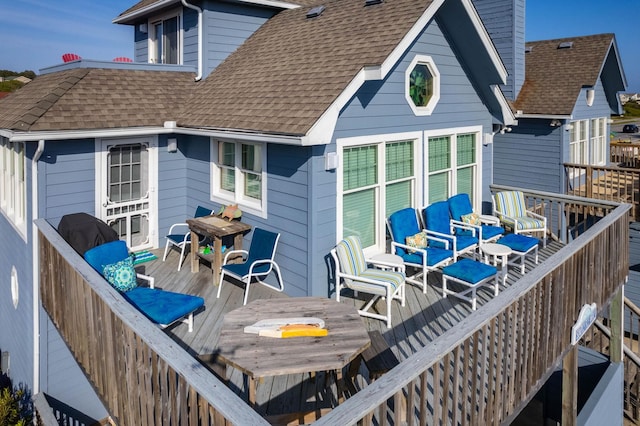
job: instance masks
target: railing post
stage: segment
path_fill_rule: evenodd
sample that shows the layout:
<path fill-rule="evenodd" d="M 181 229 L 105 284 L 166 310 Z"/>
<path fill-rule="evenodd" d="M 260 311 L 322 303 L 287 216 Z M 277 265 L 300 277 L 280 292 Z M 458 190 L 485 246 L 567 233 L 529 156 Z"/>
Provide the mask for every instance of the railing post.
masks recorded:
<path fill-rule="evenodd" d="M 586 179 L 586 197 L 589 198 L 593 198 L 593 170 L 591 166 L 587 166 L 585 175 Z"/>
<path fill-rule="evenodd" d="M 572 426 L 576 425 L 577 417 L 578 383 L 578 346 L 574 344 L 565 356 L 563 360 L 562 375 L 562 409 L 561 424 L 564 426 Z"/>
<path fill-rule="evenodd" d="M 611 335 L 609 356 L 612 363 L 622 362 L 623 358 L 623 328 L 624 290 L 624 286 L 621 286 L 614 296 L 610 305 Z"/>

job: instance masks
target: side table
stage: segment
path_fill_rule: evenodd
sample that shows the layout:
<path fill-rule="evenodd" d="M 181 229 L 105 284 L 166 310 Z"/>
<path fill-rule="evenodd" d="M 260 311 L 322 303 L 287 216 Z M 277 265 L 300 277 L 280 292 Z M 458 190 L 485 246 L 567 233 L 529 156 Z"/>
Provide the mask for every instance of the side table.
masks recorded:
<path fill-rule="evenodd" d="M 508 257 L 514 252 L 511 248 L 505 245 L 497 243 L 486 243 L 481 245 L 481 249 L 484 255 L 484 262 L 488 264 L 492 264 L 497 267 L 500 262 L 500 270 L 499 274 L 502 279 L 503 285 L 506 285 L 506 279 L 508 275 Z"/>
<path fill-rule="evenodd" d="M 500 226 L 500 220 L 496 216 L 490 215 L 479 215 L 478 217 L 481 223 L 484 224 L 496 226 Z"/>
<path fill-rule="evenodd" d="M 405 267 L 403 259 L 399 256 L 394 254 L 388 253 L 383 253 L 372 256 L 370 259 L 372 261 L 379 267 L 392 269 L 401 272 L 405 273 Z"/>

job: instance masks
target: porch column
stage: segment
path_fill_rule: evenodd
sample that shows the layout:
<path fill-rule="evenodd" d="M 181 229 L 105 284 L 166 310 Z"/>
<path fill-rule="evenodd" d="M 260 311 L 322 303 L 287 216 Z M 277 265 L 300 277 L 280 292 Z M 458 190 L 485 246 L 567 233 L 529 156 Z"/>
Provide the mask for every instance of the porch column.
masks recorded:
<path fill-rule="evenodd" d="M 610 326 L 611 331 L 610 348 L 610 361 L 613 363 L 618 363 L 623 361 L 623 330 L 624 326 L 623 322 L 624 298 L 624 286 L 620 286 L 613 298 L 610 305 L 610 311 L 609 315 L 611 323 Z"/>
<path fill-rule="evenodd" d="M 575 426 L 577 421 L 578 368 L 578 344 L 572 346 L 568 353 L 564 356 L 562 371 L 562 409 L 561 424 L 564 426 Z"/>

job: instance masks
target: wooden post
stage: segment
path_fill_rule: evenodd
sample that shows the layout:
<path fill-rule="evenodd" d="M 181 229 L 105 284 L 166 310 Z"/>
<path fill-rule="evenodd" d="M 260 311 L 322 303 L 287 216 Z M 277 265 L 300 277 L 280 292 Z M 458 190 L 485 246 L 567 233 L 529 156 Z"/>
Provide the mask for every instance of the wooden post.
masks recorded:
<path fill-rule="evenodd" d="M 591 167 L 587 166 L 585 175 L 586 179 L 585 185 L 586 187 L 586 197 L 588 198 L 592 198 L 593 196 L 593 171 Z"/>
<path fill-rule="evenodd" d="M 561 424 L 564 426 L 573 426 L 577 424 L 577 404 L 578 382 L 578 345 L 573 345 L 569 352 L 565 356 L 563 360 L 562 377 L 562 411 Z"/>
<path fill-rule="evenodd" d="M 610 349 L 610 361 L 614 363 L 622 362 L 623 358 L 623 314 L 624 286 L 621 286 L 613 298 L 610 305 L 611 334 Z"/>

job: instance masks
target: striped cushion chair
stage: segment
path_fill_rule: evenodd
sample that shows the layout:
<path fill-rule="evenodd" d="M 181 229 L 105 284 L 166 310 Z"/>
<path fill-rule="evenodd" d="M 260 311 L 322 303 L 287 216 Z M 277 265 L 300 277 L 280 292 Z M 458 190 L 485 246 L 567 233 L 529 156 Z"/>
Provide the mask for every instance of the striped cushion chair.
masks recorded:
<path fill-rule="evenodd" d="M 506 227 L 511 228 L 515 234 L 542 234 L 543 246 L 546 246 L 547 222 L 546 217 L 528 210 L 525 200 L 523 192 L 519 191 L 506 191 L 496 193 L 493 197 L 493 205 L 494 213 Z"/>
<path fill-rule="evenodd" d="M 385 320 L 389 329 L 391 326 L 391 303 L 392 299 L 400 300 L 402 306 L 405 306 L 405 282 L 404 265 L 399 265 L 394 269 L 390 268 L 387 264 L 376 267 L 375 261 L 365 258 L 360 239 L 356 236 L 350 236 L 339 242 L 335 248 L 330 251 L 335 263 L 336 299 L 339 303 L 341 291 L 347 287 L 356 293 L 360 292 L 369 294 L 374 296 L 358 311 L 361 316 Z M 381 297 L 385 297 L 386 305 L 386 315 L 373 312 L 372 308 Z"/>

